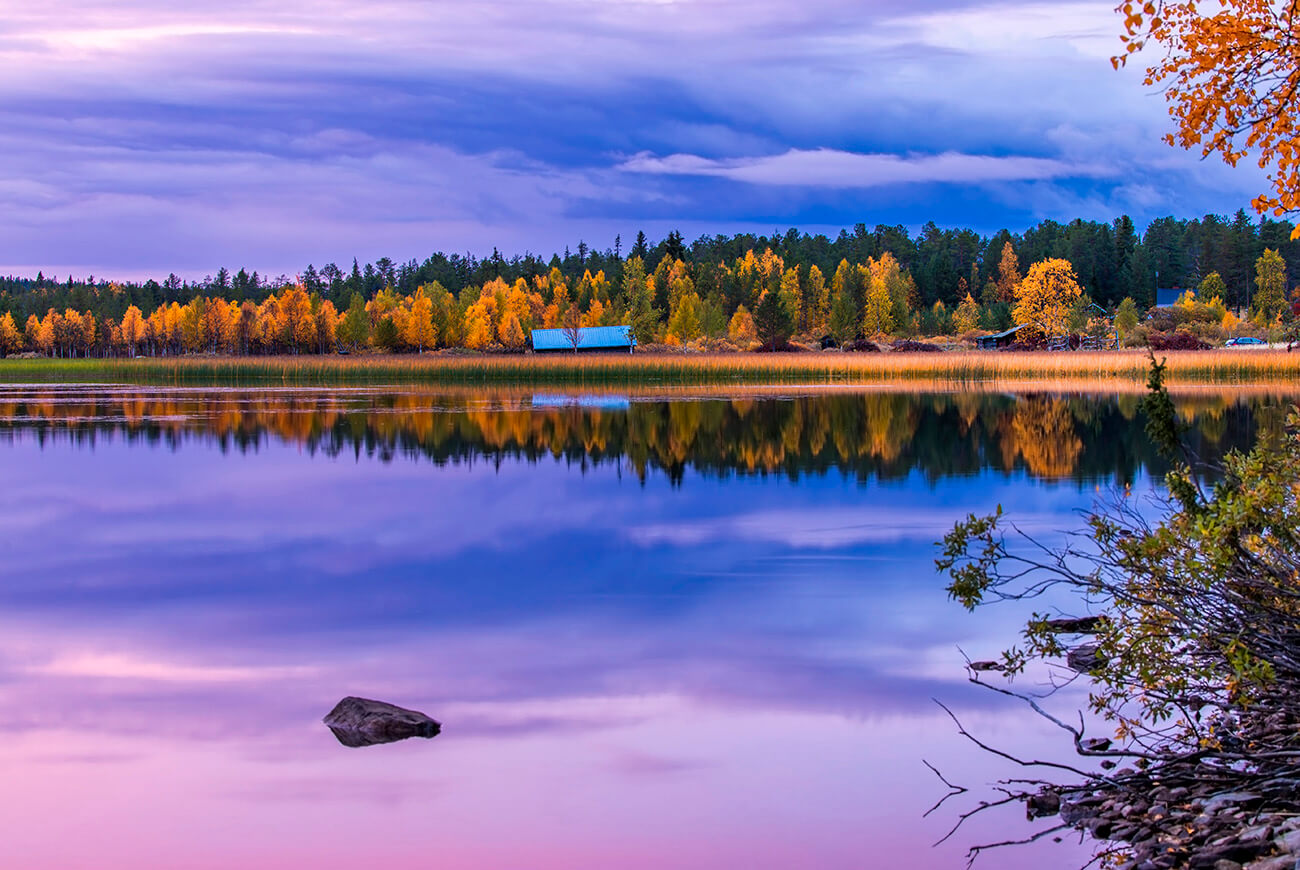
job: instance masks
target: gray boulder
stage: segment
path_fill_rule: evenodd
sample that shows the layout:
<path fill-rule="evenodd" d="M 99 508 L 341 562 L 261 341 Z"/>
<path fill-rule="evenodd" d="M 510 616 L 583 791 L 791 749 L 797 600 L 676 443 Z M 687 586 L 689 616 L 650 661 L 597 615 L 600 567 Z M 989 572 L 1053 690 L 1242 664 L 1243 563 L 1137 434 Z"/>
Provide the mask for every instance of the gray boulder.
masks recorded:
<path fill-rule="evenodd" d="M 432 738 L 440 734 L 441 724 L 421 712 L 403 708 L 384 702 L 354 697 L 345 697 L 322 719 L 341 744 L 350 747 L 360 747 L 394 742 L 414 737 Z"/>

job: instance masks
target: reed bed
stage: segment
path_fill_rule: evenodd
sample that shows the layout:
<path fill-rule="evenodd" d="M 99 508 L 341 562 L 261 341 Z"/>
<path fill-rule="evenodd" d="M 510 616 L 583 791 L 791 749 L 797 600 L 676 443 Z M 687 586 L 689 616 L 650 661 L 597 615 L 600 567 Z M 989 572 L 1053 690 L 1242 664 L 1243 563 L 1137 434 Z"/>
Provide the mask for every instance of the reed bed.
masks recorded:
<path fill-rule="evenodd" d="M 666 386 L 929 383 L 953 386 L 1021 382 L 1101 381 L 1119 385 L 1145 382 L 1150 360 L 1144 351 L 1043 353 L 970 352 L 923 354 L 855 354 L 832 352 L 792 354 L 518 355 L 513 356 L 430 354 L 414 356 L 185 357 L 121 359 L 0 359 L 0 382 L 102 382 L 160 384 L 369 384 L 633 386 Z M 1220 350 L 1166 353 L 1170 382 L 1186 384 L 1291 384 L 1300 379 L 1300 354 L 1277 350 Z"/>

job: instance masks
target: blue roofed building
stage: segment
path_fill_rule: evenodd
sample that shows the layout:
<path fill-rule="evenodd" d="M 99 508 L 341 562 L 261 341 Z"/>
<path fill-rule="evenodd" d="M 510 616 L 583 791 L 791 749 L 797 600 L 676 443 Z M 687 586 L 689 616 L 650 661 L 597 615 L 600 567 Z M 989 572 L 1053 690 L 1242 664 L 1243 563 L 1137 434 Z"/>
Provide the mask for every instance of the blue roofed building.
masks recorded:
<path fill-rule="evenodd" d="M 624 351 L 631 353 L 637 343 L 630 326 L 622 325 L 603 327 L 584 327 L 578 330 L 576 352 L 597 352 Z M 572 338 L 565 329 L 533 329 L 531 335 L 532 349 L 537 352 L 575 352 L 575 347 Z"/>
<path fill-rule="evenodd" d="M 1160 308 L 1174 306 L 1185 290 L 1177 288 L 1157 288 L 1156 295 L 1155 307 Z"/>

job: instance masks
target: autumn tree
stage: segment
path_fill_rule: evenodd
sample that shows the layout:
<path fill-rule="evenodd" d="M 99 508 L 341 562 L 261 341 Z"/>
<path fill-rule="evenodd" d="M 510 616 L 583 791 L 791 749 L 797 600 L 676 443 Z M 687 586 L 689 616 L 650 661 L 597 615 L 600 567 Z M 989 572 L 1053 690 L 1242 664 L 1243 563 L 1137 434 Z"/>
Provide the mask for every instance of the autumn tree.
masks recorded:
<path fill-rule="evenodd" d="M 1227 294 L 1227 288 L 1219 272 L 1213 271 L 1204 277 L 1198 286 L 1196 294 L 1203 298 L 1208 299 L 1215 297 L 1226 298 Z"/>
<path fill-rule="evenodd" d="M 134 357 L 140 343 L 144 336 L 144 321 L 140 309 L 134 305 L 130 305 L 123 316 L 120 327 L 122 336 L 122 340 L 129 356 Z"/>
<path fill-rule="evenodd" d="M 597 327 L 602 325 L 602 320 L 605 315 L 605 308 L 599 297 L 593 297 L 587 312 L 582 318 L 583 325 L 587 327 Z"/>
<path fill-rule="evenodd" d="M 583 336 L 583 331 L 581 311 L 578 305 L 574 303 L 569 305 L 561 315 L 560 328 L 567 343 L 571 346 L 572 350 L 576 355 Z"/>
<path fill-rule="evenodd" d="M 803 330 L 819 334 L 827 328 L 830 304 L 829 297 L 829 290 L 822 271 L 814 265 L 809 268 L 808 278 L 804 290 L 804 305 L 800 312 L 803 319 L 801 326 Z"/>
<path fill-rule="evenodd" d="M 753 318 L 745 306 L 741 305 L 737 309 L 730 321 L 728 328 L 728 336 L 731 341 L 742 348 L 757 340 L 757 333 Z"/>
<path fill-rule="evenodd" d="M 12 313 L 6 312 L 0 319 L 0 355 L 6 355 L 17 353 L 21 351 L 23 340 L 22 334 L 17 329 Z"/>
<path fill-rule="evenodd" d="M 655 306 L 653 290 L 646 275 L 641 258 L 633 257 L 625 265 L 623 291 L 628 301 L 628 320 L 633 336 L 639 345 L 645 345 L 654 341 L 660 325 L 660 310 Z"/>
<path fill-rule="evenodd" d="M 365 302 L 360 293 L 353 293 L 347 311 L 338 323 L 336 332 L 338 340 L 354 350 L 367 344 L 370 336 L 370 319 L 365 306 Z"/>
<path fill-rule="evenodd" d="M 1062 259 L 1048 259 L 1033 265 L 1016 290 L 1013 317 L 1016 324 L 1030 326 L 1050 335 L 1064 332 L 1074 303 L 1083 293 L 1070 261 Z"/>
<path fill-rule="evenodd" d="M 34 350 L 38 349 L 40 344 L 41 320 L 35 314 L 31 314 L 25 323 L 24 330 L 24 342 L 25 346 Z"/>
<path fill-rule="evenodd" d="M 319 353 L 327 353 L 334 349 L 336 340 L 339 317 L 333 303 L 329 300 L 322 300 L 315 306 L 314 315 L 317 349 Z M 234 341 L 235 325 L 238 318 L 238 308 L 232 308 L 227 310 L 229 315 L 223 322 L 223 337 L 229 330 L 230 339 L 222 339 Z"/>
<path fill-rule="evenodd" d="M 411 301 L 410 311 L 406 321 L 406 333 L 403 337 L 407 344 L 416 347 L 417 351 L 422 353 L 426 347 L 432 347 L 436 340 L 436 332 L 433 322 L 433 308 L 432 303 L 421 287 L 417 289 Z"/>
<path fill-rule="evenodd" d="M 1286 305 L 1286 263 L 1276 250 L 1266 249 L 1263 254 L 1256 262 L 1256 277 L 1255 281 L 1257 289 L 1252 307 L 1255 319 L 1262 324 L 1272 323 Z"/>
<path fill-rule="evenodd" d="M 955 331 L 959 334 L 965 333 L 975 330 L 978 326 L 980 313 L 979 305 L 968 291 L 953 314 L 953 324 Z"/>
<path fill-rule="evenodd" d="M 1140 320 L 1136 303 L 1131 297 L 1125 297 L 1116 310 L 1115 319 L 1115 326 L 1121 336 L 1128 335 L 1137 325 Z"/>
<path fill-rule="evenodd" d="M 1203 9 L 1200 0 L 1154 0 L 1144 3 L 1125 2 L 1116 9 L 1124 16 L 1124 50 L 1111 62 L 1118 67 L 1151 42 L 1159 46 L 1164 56 L 1147 68 L 1144 85 L 1161 87 L 1177 129 L 1164 137 L 1168 144 L 1199 151 L 1203 157 L 1216 154 L 1233 167 L 1252 150 L 1273 189 L 1256 197 L 1251 204 L 1261 213 L 1270 210 L 1277 216 L 1300 210 L 1300 41 L 1295 37 L 1300 26 L 1297 3 L 1260 0 L 1222 0 Z M 1300 227 L 1294 228 L 1291 239 L 1300 238 Z"/>
<path fill-rule="evenodd" d="M 499 336 L 502 343 L 508 349 L 517 351 L 524 348 L 527 340 L 518 316 L 514 310 L 509 310 L 503 318 L 499 330 Z"/>
<path fill-rule="evenodd" d="M 795 267 L 785 270 L 781 275 L 779 288 L 782 301 L 792 316 L 795 326 L 801 323 L 803 319 L 802 305 L 803 303 L 798 271 Z"/>
<path fill-rule="evenodd" d="M 873 262 L 871 278 L 866 291 L 863 307 L 862 332 L 869 336 L 878 336 L 889 332 L 894 325 L 893 310 L 894 305 L 890 293 L 885 270 Z"/>
<path fill-rule="evenodd" d="M 1022 280 L 1019 271 L 1019 262 L 1012 245 L 1010 241 L 1004 243 L 998 268 L 998 276 L 996 284 L 1000 301 L 1011 302 L 1016 298 L 1016 290 Z"/>
<path fill-rule="evenodd" d="M 702 333 L 702 327 L 700 319 L 700 311 L 701 301 L 696 293 L 692 292 L 677 299 L 677 305 L 668 323 L 666 330 L 668 339 L 674 343 L 686 344 L 700 337 Z"/>

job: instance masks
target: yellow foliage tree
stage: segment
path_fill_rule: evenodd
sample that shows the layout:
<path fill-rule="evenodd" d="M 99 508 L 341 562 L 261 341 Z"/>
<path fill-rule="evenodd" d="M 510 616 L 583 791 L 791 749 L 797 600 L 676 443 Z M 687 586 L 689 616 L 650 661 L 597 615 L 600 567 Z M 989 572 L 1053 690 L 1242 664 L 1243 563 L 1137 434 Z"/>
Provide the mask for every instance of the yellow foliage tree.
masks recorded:
<path fill-rule="evenodd" d="M 467 309 L 465 317 L 465 346 L 472 349 L 482 349 L 491 344 L 494 332 L 490 317 L 485 306 L 480 305 L 476 302 Z"/>
<path fill-rule="evenodd" d="M 1053 258 L 1034 264 L 1016 289 L 1013 319 L 1017 325 L 1028 325 L 1049 335 L 1063 333 L 1073 304 L 1083 293 L 1069 260 Z"/>
<path fill-rule="evenodd" d="M 955 331 L 959 334 L 969 332 L 977 328 L 979 321 L 980 310 L 978 304 L 968 291 L 953 314 L 953 323 Z"/>
<path fill-rule="evenodd" d="M 24 342 L 26 346 L 34 350 L 39 348 L 40 342 L 40 338 L 41 320 L 34 314 L 30 314 L 26 322 L 24 328 Z"/>
<path fill-rule="evenodd" d="M 145 326 L 141 311 L 136 305 L 130 305 L 123 316 L 120 327 L 124 346 L 130 356 L 134 357 L 140 343 L 144 336 Z"/>
<path fill-rule="evenodd" d="M 1004 243 L 998 268 L 998 278 L 996 284 L 1000 301 L 1011 302 L 1015 297 L 1016 289 L 1021 281 L 1018 260 L 1011 242 Z"/>
<path fill-rule="evenodd" d="M 432 302 L 421 287 L 417 289 L 411 300 L 409 314 L 402 325 L 404 329 L 402 338 L 407 344 L 416 348 L 418 352 L 434 346 L 437 337 L 433 317 L 433 307 Z"/>
<path fill-rule="evenodd" d="M 728 329 L 728 336 L 733 343 L 743 347 L 748 345 L 758 340 L 756 328 L 752 316 L 744 305 L 740 305 L 731 319 Z"/>
<path fill-rule="evenodd" d="M 525 347 L 526 337 L 518 316 L 515 311 L 509 310 L 502 319 L 499 334 L 501 342 L 506 348 L 513 350 L 519 350 Z"/>
<path fill-rule="evenodd" d="M 582 319 L 582 325 L 585 327 L 595 327 L 601 325 L 601 320 L 605 313 L 605 308 L 602 304 L 599 298 L 593 298 L 589 309 Z"/>
<path fill-rule="evenodd" d="M 862 325 L 863 333 L 867 335 L 879 335 L 888 333 L 894 324 L 893 312 L 894 302 L 890 295 L 889 264 L 872 260 L 869 279 L 864 300 Z M 892 255 L 886 254 L 889 259 L 893 260 Z M 897 268 L 896 260 L 893 265 Z"/>
<path fill-rule="evenodd" d="M 807 285 L 804 289 L 805 303 L 803 310 L 805 330 L 819 334 L 827 329 L 830 306 L 829 289 L 822 271 L 814 264 L 809 270 Z"/>

